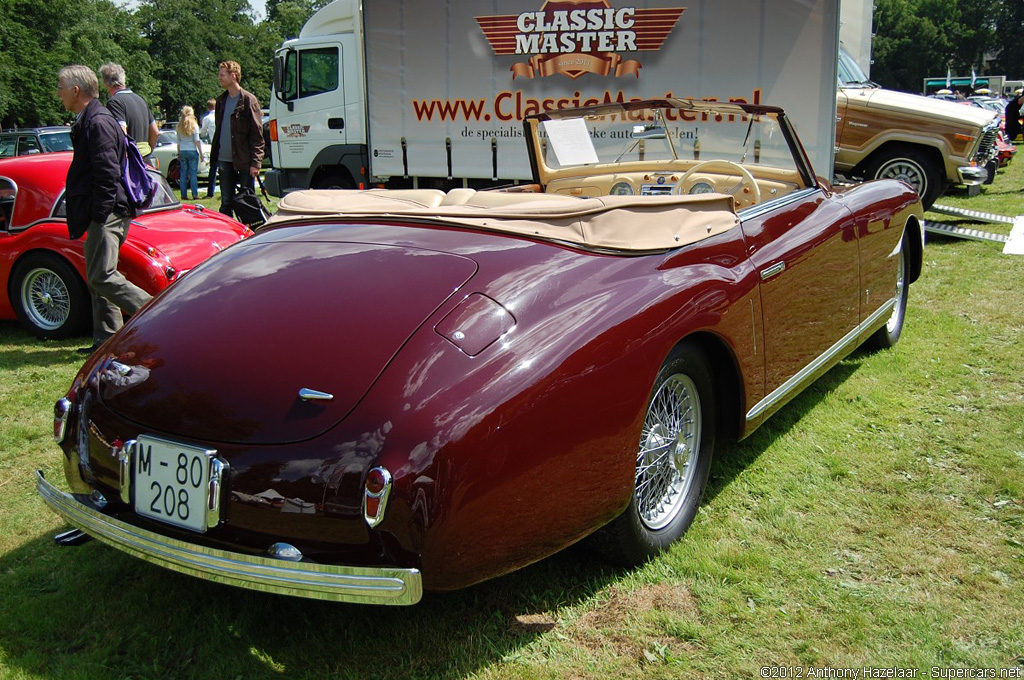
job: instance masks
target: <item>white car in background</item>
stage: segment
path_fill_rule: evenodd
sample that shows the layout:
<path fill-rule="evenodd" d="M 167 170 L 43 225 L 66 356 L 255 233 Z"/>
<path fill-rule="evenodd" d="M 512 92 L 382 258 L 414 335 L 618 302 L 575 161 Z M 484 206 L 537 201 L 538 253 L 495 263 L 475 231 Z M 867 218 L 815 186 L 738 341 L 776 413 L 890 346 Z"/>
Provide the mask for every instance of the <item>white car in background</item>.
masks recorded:
<path fill-rule="evenodd" d="M 150 158 L 153 166 L 177 189 L 179 181 L 179 165 L 177 145 L 177 134 L 174 130 L 160 132 L 156 147 L 153 151 Z M 211 148 L 209 144 L 201 141 L 201 150 L 202 156 L 197 173 L 199 178 L 208 178 L 210 169 L 209 165 Z"/>

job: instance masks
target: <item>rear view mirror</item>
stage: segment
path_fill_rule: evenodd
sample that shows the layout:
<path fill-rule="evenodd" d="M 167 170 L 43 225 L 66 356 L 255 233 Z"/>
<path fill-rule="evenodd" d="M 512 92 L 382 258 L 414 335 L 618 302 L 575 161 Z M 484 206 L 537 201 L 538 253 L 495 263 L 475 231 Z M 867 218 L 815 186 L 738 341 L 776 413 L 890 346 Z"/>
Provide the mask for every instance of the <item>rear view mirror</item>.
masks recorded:
<path fill-rule="evenodd" d="M 633 126 L 632 139 L 666 139 L 666 134 L 665 128 L 656 124 L 642 124 Z"/>

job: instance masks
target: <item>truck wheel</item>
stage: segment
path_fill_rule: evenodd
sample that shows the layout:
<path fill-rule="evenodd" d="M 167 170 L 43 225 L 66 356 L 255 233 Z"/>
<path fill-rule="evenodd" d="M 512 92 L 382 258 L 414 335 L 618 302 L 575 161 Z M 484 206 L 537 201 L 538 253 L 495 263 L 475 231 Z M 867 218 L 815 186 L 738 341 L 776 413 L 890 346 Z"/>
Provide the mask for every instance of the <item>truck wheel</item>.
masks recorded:
<path fill-rule="evenodd" d="M 45 253 L 34 253 L 25 257 L 17 264 L 12 272 L 10 287 L 10 297 L 16 316 L 23 327 L 40 339 L 60 339 L 82 335 L 88 331 L 91 318 L 91 307 L 90 298 L 84 282 L 70 264 L 56 255 Z"/>
<path fill-rule="evenodd" d="M 351 189 L 355 188 L 353 182 L 348 178 L 340 174 L 331 174 L 318 179 L 311 188 L 320 189 Z"/>
<path fill-rule="evenodd" d="M 941 174 L 934 162 L 926 154 L 914 149 L 903 147 L 882 150 L 873 157 L 866 167 L 866 176 L 871 179 L 894 179 L 901 180 L 913 187 L 921 198 L 924 209 L 928 210 L 938 197 L 942 188 Z"/>
<path fill-rule="evenodd" d="M 610 562 L 627 566 L 636 566 L 665 550 L 685 533 L 695 518 L 709 474 L 715 442 L 715 406 L 710 365 L 702 351 L 692 344 L 683 343 L 671 353 L 659 372 L 651 393 L 638 444 L 633 494 L 626 511 L 592 537 L 592 545 Z"/>

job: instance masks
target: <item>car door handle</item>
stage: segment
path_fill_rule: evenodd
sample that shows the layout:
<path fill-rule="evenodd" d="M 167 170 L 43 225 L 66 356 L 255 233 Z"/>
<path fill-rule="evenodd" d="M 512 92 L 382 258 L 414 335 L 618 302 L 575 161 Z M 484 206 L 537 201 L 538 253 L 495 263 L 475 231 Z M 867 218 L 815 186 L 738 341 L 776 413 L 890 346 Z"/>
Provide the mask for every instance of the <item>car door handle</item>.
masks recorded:
<path fill-rule="evenodd" d="M 766 280 L 783 272 L 786 268 L 786 262 L 779 262 L 761 271 L 761 276 L 762 280 Z"/>
<path fill-rule="evenodd" d="M 328 125 L 329 129 L 334 130 L 344 130 L 344 118 L 328 118 Z"/>

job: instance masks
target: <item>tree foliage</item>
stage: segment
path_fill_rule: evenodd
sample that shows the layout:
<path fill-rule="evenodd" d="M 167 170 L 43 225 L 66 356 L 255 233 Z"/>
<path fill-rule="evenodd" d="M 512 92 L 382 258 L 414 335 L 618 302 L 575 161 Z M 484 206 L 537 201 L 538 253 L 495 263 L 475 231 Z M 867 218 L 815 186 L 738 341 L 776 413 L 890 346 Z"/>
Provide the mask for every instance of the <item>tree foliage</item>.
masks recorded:
<path fill-rule="evenodd" d="M 206 100 L 222 91 L 217 81 L 217 64 L 224 60 L 235 60 L 242 66 L 243 86 L 267 105 L 272 78 L 274 49 L 285 39 L 297 37 L 306 19 L 329 0 L 266 0 L 267 17 L 258 22 L 248 0 L 142 0 L 133 11 L 112 0 L 0 0 L 0 123 L 3 127 L 62 123 L 71 120 L 56 96 L 56 73 L 62 66 L 78 62 L 96 69 L 107 60 L 124 65 L 130 87 L 147 99 L 157 116 L 177 119 L 181 105 L 189 104 L 202 113 Z M 923 77 L 944 75 L 948 68 L 957 74 L 1001 74 L 1013 78 L 1024 78 L 1024 2 L 1020 0 L 875 0 L 872 78 L 888 87 L 918 92 Z"/>
<path fill-rule="evenodd" d="M 139 90 L 144 93 L 157 91 L 149 76 L 151 62 L 146 50 L 146 42 L 132 13 L 119 7 L 109 0 L 53 0 L 46 2 L 31 0 L 1 0 L 0 5 L 0 119 L 4 126 L 66 123 L 72 117 L 63 108 L 56 95 L 57 73 L 61 67 L 71 64 L 86 64 L 95 69 L 103 62 L 117 60 L 129 71 L 138 74 Z"/>
<path fill-rule="evenodd" d="M 236 60 L 242 67 L 242 85 L 266 105 L 272 80 L 274 51 L 286 37 L 293 37 L 313 12 L 326 4 L 328 0 L 268 0 L 268 18 L 258 22 L 248 0 L 142 0 L 134 10 L 125 9 L 111 0 L 0 0 L 0 123 L 4 128 L 66 123 L 72 120 L 56 96 L 57 71 L 66 64 L 84 64 L 96 70 L 104 63 L 114 61 L 125 67 L 129 87 L 144 97 L 159 118 L 177 119 L 182 104 L 192 105 L 200 114 L 205 110 L 205 101 L 223 91 L 216 80 L 219 61 Z"/>
<path fill-rule="evenodd" d="M 1015 79 L 1024 79 L 1024 2 L 1007 0 L 998 7 L 995 16 L 996 45 L 998 52 L 995 62 L 995 67 L 1000 73 L 1004 73 Z"/>
<path fill-rule="evenodd" d="M 1012 79 L 1024 76 L 1024 4 L 1019 0 L 875 0 L 872 79 L 889 88 L 918 92 L 925 77 L 945 76 L 948 71 L 957 76 L 971 75 L 973 69 L 977 75 L 1005 75 Z"/>

